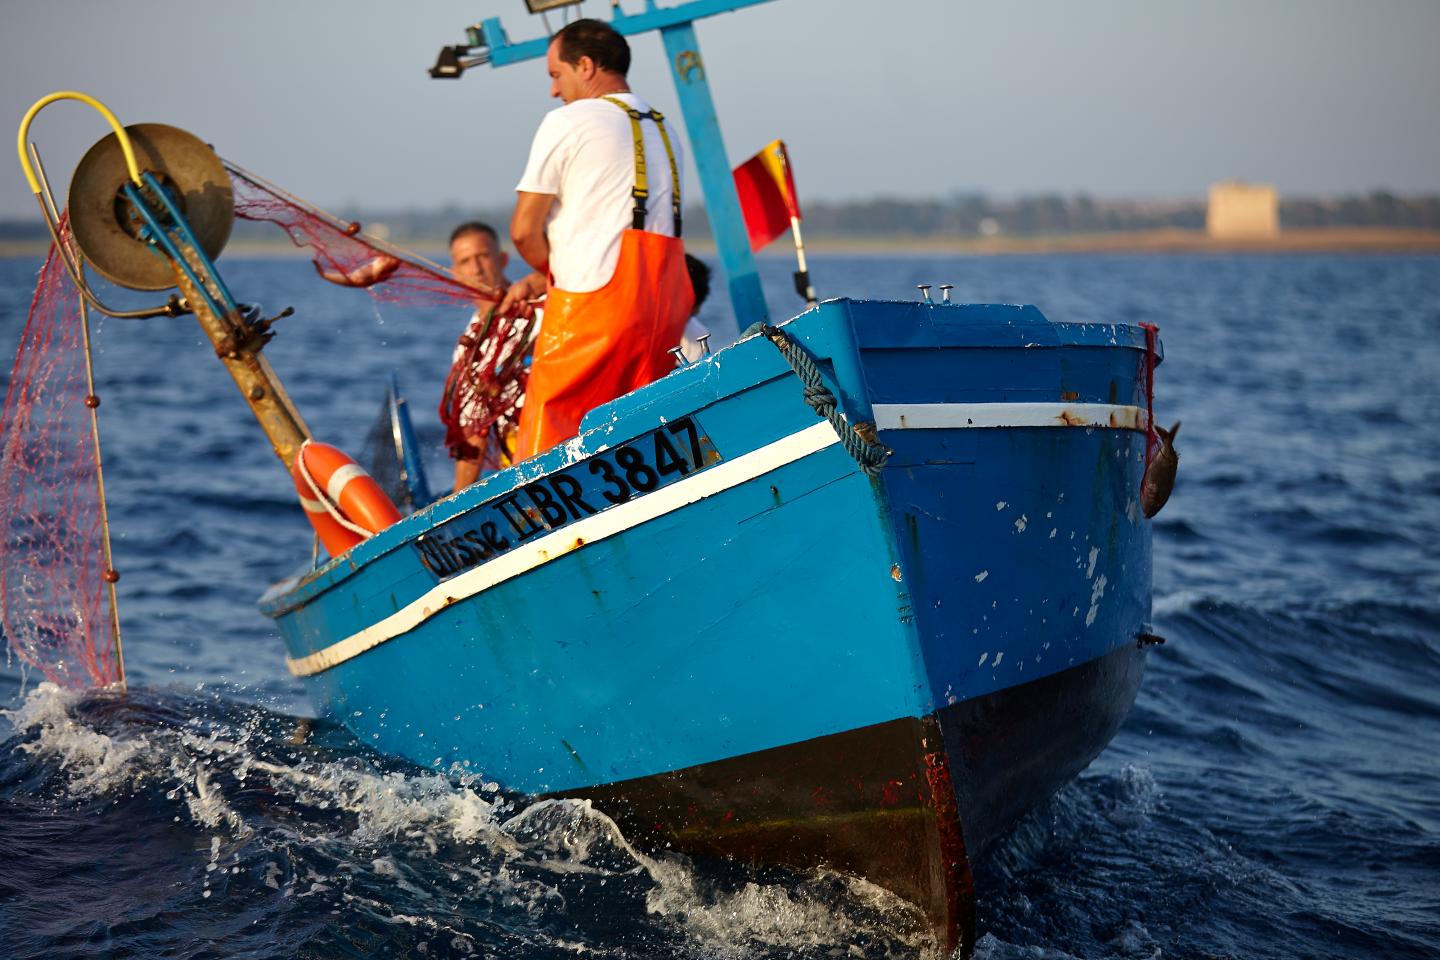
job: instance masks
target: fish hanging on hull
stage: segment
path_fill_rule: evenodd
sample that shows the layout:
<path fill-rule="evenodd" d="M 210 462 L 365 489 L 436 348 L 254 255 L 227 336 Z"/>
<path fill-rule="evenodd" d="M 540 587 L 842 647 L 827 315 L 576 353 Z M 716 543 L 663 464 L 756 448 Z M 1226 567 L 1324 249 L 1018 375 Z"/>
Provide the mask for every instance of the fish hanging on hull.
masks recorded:
<path fill-rule="evenodd" d="M 1141 492 L 1141 505 L 1145 518 L 1153 518 L 1164 506 L 1172 493 L 1178 468 L 1178 452 L 1174 446 L 1174 438 L 1180 426 L 1178 420 L 1169 431 L 1157 426 L 1156 431 L 1160 438 L 1160 448 L 1151 461 L 1145 472 Z"/>

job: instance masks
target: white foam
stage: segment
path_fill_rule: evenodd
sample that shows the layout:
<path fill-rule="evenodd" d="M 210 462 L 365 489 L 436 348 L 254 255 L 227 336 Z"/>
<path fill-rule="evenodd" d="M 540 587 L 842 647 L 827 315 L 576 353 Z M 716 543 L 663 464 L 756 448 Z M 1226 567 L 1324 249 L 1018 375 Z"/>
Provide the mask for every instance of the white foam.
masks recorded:
<path fill-rule="evenodd" d="M 79 693 L 64 690 L 47 680 L 38 685 L 14 711 L 2 711 L 20 734 L 37 733 L 35 741 L 21 745 L 21 749 L 34 755 L 56 759 L 71 777 L 72 790 L 83 795 L 97 795 L 128 781 L 130 768 L 136 757 L 145 753 L 149 745 L 143 738 L 119 742 L 77 722 L 70 716 L 70 708 L 81 698 Z"/>
<path fill-rule="evenodd" d="M 984 934 L 977 942 L 973 960 L 1080 960 L 1076 956 L 1063 950 L 1045 947 L 1016 945 L 1000 940 L 991 934 Z"/>
<path fill-rule="evenodd" d="M 1156 616 L 1170 616 L 1188 612 L 1210 599 L 1204 594 L 1196 591 L 1182 590 L 1171 593 L 1155 596 L 1152 605 L 1152 614 Z"/>
<path fill-rule="evenodd" d="M 557 873 L 626 874 L 652 870 L 656 862 L 634 848 L 611 819 L 593 808 L 589 800 L 558 799 L 540 801 L 527 807 L 503 823 L 501 829 L 523 846 L 526 858 L 540 860 L 546 868 Z"/>
<path fill-rule="evenodd" d="M 819 871 L 796 887 L 750 882 L 733 891 L 706 890 L 687 869 L 665 860 L 653 876 L 657 884 L 647 898 L 647 908 L 654 915 L 672 920 L 702 949 L 702 956 L 727 960 L 753 957 L 757 950 L 798 950 L 875 939 L 898 941 L 908 947 L 931 951 L 936 946 L 917 908 L 884 889 L 855 878 Z M 845 906 L 837 912 L 834 902 L 837 891 Z"/>
<path fill-rule="evenodd" d="M 19 732 L 32 738 L 21 748 L 59 762 L 75 795 L 98 796 L 147 782 L 176 804 L 178 815 L 209 833 L 202 896 L 223 873 L 228 886 L 246 882 L 247 873 L 228 870 L 232 852 L 264 850 L 248 883 L 283 895 L 366 905 L 376 916 L 449 936 L 455 932 L 423 920 L 424 909 L 395 909 L 382 897 L 370 898 L 351 882 L 361 875 L 417 902 L 442 901 L 455 890 L 540 916 L 565 909 L 563 885 L 627 878 L 637 906 L 693 944 L 696 956 L 737 959 L 762 951 L 797 951 L 864 941 L 930 947 L 928 930 L 912 905 L 865 881 L 819 871 L 783 885 L 752 882 L 721 890 L 678 855 L 641 853 L 589 800 L 544 800 L 515 810 L 480 773 L 382 772 L 351 760 L 275 760 L 273 751 L 258 755 L 252 741 L 264 736 L 258 722 L 233 729 L 194 718 L 182 728 L 157 724 L 135 732 L 100 733 L 73 711 L 80 697 L 47 683 L 34 690 L 9 717 Z M 323 847 L 339 867 L 322 875 L 306 866 L 290 875 L 282 850 L 292 845 Z M 273 805 L 295 810 L 282 821 L 251 813 L 239 790 L 263 793 Z M 337 815 L 306 818 L 306 807 Z M 444 877 L 416 865 L 438 863 Z M 236 844 L 259 833 L 259 846 Z"/>

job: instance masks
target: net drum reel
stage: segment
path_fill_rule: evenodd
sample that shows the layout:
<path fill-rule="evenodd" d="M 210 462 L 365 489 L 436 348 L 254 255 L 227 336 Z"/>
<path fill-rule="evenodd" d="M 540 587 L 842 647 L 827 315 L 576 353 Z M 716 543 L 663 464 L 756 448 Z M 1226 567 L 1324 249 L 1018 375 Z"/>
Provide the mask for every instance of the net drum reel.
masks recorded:
<path fill-rule="evenodd" d="M 82 253 L 95 270 L 116 285 L 136 290 L 164 290 L 177 285 L 171 259 L 186 243 L 203 252 L 206 260 L 217 258 L 228 240 L 234 219 L 234 199 L 229 176 L 217 155 L 202 140 L 183 130 L 163 124 L 137 124 L 125 128 L 134 159 L 142 174 L 139 186 L 134 182 L 120 138 L 115 132 L 100 140 L 87 152 L 73 174 L 68 201 L 72 230 Z M 191 272 L 202 275 L 227 299 L 210 263 L 194 263 Z M 163 233 L 176 232 L 179 244 L 170 250 Z"/>
<path fill-rule="evenodd" d="M 212 262 L 225 247 L 236 214 L 230 173 L 212 149 L 193 134 L 164 124 L 121 125 L 110 110 L 94 98 L 76 91 L 59 91 L 37 101 L 23 119 L 16 142 L 20 160 L 74 284 L 87 302 L 111 316 L 140 317 L 193 313 L 288 471 L 309 431 L 261 351 L 271 337 L 270 324 L 293 311 L 285 310 L 276 318 L 260 319 L 257 311 L 241 311 Z M 81 101 L 101 114 L 113 131 L 89 149 L 74 172 L 69 193 L 69 226 L 74 244 L 63 242 L 61 220 L 43 176 L 33 143 L 26 149 L 29 125 L 44 107 L 61 100 Z M 123 312 L 109 309 L 89 290 L 81 267 L 87 261 L 99 274 L 119 286 L 140 291 L 178 289 L 165 307 Z"/>

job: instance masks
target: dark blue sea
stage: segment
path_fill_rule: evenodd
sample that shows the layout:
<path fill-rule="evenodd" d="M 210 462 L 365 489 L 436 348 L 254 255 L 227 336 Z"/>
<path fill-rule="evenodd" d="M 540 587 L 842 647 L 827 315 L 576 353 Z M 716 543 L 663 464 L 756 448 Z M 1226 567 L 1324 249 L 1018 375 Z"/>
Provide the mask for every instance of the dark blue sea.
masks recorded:
<path fill-rule="evenodd" d="M 1157 376 L 1157 419 L 1182 422 L 1179 485 L 1155 526 L 1155 629 L 1169 641 L 1153 651 L 1135 710 L 1108 750 L 1073 783 L 1018 825 L 979 869 L 980 958 L 1419 958 L 1440 956 L 1440 258 L 1389 256 L 1065 256 L 1004 258 L 814 256 L 813 271 L 821 294 L 913 298 L 917 282 L 953 283 L 961 299 L 1035 303 L 1052 319 L 1159 323 L 1167 357 Z M 916 956 L 882 896 L 845 878 L 819 875 L 788 884 L 708 871 L 677 856 L 646 856 L 585 805 L 513 796 L 479 772 L 452 779 L 371 753 L 325 722 L 294 736 L 310 709 L 255 598 L 307 559 L 312 538 L 286 477 L 191 318 L 100 323 L 97 372 L 130 693 L 126 696 L 61 694 L 8 658 L 0 667 L 0 947 L 0 958 L 133 957 L 819 958 Z M 239 299 L 297 308 L 267 352 L 317 437 L 355 450 L 377 414 L 386 373 L 395 369 L 432 450 L 432 485 L 447 481 L 434 410 L 461 318 L 455 311 L 377 309 L 363 293 L 318 285 L 303 259 L 223 259 L 221 265 Z M 0 348 L 7 372 L 39 261 L 0 259 Z M 761 262 L 772 304 L 796 305 L 784 259 Z"/>

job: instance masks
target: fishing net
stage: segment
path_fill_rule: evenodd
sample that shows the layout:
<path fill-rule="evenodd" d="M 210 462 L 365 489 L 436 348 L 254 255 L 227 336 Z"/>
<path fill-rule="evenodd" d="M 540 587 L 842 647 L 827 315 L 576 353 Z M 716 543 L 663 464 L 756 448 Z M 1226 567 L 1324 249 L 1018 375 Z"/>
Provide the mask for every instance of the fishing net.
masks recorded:
<path fill-rule="evenodd" d="M 63 687 L 106 686 L 124 679 L 106 548 L 98 447 L 92 413 L 80 299 L 53 247 L 41 271 L 0 417 L 0 628 L 13 655 Z M 365 235 L 357 224 L 340 221 L 249 172 L 227 163 L 234 189 L 236 217 L 273 224 L 311 254 L 317 273 L 331 282 L 364 288 L 376 300 L 399 308 L 455 304 L 486 318 L 480 327 L 472 323 L 455 355 L 441 410 L 450 434 L 463 437 L 503 436 L 513 428 L 525 384 L 525 358 L 533 344 L 538 322 L 531 319 L 495 319 L 491 308 L 503 291 L 466 285 L 433 262 Z"/>
<path fill-rule="evenodd" d="M 420 451 L 410 421 L 406 402 L 400 394 L 393 374 L 377 416 L 365 438 L 358 461 L 403 515 L 407 516 L 429 503 L 431 498 Z"/>
<path fill-rule="evenodd" d="M 359 223 L 339 220 L 262 178 L 231 163 L 224 162 L 233 184 L 236 218 L 269 223 L 284 231 L 296 246 L 309 249 L 317 273 L 336 283 L 366 288 L 376 300 L 404 305 L 443 304 L 471 304 L 477 300 L 498 301 L 501 292 L 489 288 L 467 286 L 437 265 L 363 234 Z M 395 261 L 392 269 L 381 276 L 367 275 L 367 269 L 375 262 Z"/>
<path fill-rule="evenodd" d="M 445 443 L 454 459 L 479 460 L 482 470 L 492 470 L 509 463 L 508 448 L 518 426 L 519 408 L 524 395 L 529 351 L 533 344 L 533 334 L 520 338 L 505 335 L 516 322 L 495 318 L 493 310 L 479 310 L 459 340 L 450 372 L 443 389 L 439 413 L 446 430 Z M 487 371 L 489 376 L 477 376 L 475 371 Z"/>
<path fill-rule="evenodd" d="M 226 161 L 234 186 L 236 215 L 241 219 L 271 223 L 283 230 L 297 246 L 309 248 L 317 274 L 331 282 L 363 288 L 377 301 L 404 306 L 450 304 L 479 307 L 457 346 L 439 410 L 450 452 L 457 458 L 478 459 L 476 452 L 496 449 L 491 439 L 511 435 L 518 418 L 518 407 L 525 392 L 526 364 L 539 325 L 536 319 L 494 317 L 493 308 L 504 291 L 463 283 L 436 264 L 363 234 L 358 223 L 340 221 L 252 173 Z"/>
<path fill-rule="evenodd" d="M 40 274 L 0 415 L 0 620 L 10 650 L 21 660 L 64 688 L 106 686 L 123 678 L 107 574 L 98 462 L 84 345 L 84 331 L 78 296 L 53 245 Z M 62 219 L 62 237 L 69 239 Z"/>

